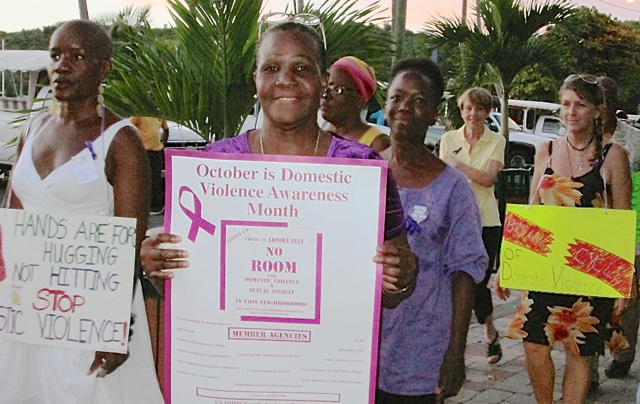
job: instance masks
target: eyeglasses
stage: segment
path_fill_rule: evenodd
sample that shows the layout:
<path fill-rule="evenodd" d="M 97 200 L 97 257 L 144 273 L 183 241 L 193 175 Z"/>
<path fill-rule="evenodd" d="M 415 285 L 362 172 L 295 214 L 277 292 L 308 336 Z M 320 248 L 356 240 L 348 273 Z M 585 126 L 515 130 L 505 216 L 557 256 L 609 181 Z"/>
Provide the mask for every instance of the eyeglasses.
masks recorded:
<path fill-rule="evenodd" d="M 358 91 L 357 89 L 340 86 L 334 85 L 327 85 L 324 89 L 322 94 L 326 96 L 327 95 L 331 97 L 335 96 L 337 94 L 342 94 L 346 91 Z"/>
<path fill-rule="evenodd" d="M 323 22 L 321 18 L 315 15 L 308 13 L 304 13 L 296 14 L 280 12 L 272 12 L 262 16 L 259 21 L 260 25 L 260 33 L 261 35 L 263 26 L 267 26 L 267 27 L 287 22 L 293 22 L 312 27 L 319 27 L 321 32 L 325 51 L 326 49 L 326 35 Z"/>
<path fill-rule="evenodd" d="M 564 81 L 564 83 L 569 83 L 575 81 L 579 79 L 585 82 L 586 83 L 594 85 L 598 85 L 598 82 L 596 77 L 592 75 L 572 74 L 571 73 Z"/>

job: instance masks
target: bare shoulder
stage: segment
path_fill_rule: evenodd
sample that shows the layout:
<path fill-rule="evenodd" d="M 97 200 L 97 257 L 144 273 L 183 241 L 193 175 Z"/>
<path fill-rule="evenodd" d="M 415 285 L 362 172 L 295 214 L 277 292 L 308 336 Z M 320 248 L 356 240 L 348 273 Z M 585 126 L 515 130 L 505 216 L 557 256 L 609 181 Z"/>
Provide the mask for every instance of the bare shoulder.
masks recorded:
<path fill-rule="evenodd" d="M 605 165 L 614 165 L 616 166 L 620 165 L 624 165 L 628 166 L 629 164 L 628 154 L 624 147 L 616 143 L 612 143 L 605 159 Z"/>

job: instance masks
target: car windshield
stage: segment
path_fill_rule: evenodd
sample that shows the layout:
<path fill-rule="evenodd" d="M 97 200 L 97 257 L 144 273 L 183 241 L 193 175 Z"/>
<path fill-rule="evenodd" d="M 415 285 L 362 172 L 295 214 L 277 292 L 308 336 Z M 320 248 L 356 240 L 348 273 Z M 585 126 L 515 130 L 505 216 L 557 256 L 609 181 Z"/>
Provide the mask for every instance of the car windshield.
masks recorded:
<path fill-rule="evenodd" d="M 516 123 L 513 119 L 509 118 L 509 129 L 512 130 L 521 130 L 520 126 Z M 499 124 L 502 125 L 501 118 L 501 114 L 499 113 L 495 113 L 494 115 Z"/>

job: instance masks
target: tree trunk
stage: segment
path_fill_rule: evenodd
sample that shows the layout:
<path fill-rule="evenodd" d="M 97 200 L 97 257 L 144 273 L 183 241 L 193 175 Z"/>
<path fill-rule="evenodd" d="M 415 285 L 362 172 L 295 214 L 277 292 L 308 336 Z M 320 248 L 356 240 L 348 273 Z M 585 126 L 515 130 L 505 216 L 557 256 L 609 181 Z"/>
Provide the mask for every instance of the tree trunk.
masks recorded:
<path fill-rule="evenodd" d="M 392 28 L 394 44 L 394 55 L 392 59 L 392 65 L 395 65 L 398 58 L 402 56 L 403 47 L 405 34 L 406 18 L 407 0 L 393 0 L 392 5 Z"/>
<path fill-rule="evenodd" d="M 506 142 L 505 149 L 505 160 L 509 153 L 509 129 L 508 96 L 508 92 L 506 88 L 503 89 L 501 100 L 501 135 L 505 138 Z M 505 161 L 505 166 L 508 166 L 509 162 Z"/>
<path fill-rule="evenodd" d="M 467 18 L 467 0 L 463 0 L 462 3 L 462 10 L 461 19 L 464 24 L 466 24 Z"/>
<path fill-rule="evenodd" d="M 89 19 L 87 3 L 87 0 L 78 0 L 79 11 L 80 13 L 80 18 L 83 19 L 87 20 Z"/>
<path fill-rule="evenodd" d="M 297 7 L 296 8 L 296 12 L 301 13 L 304 8 L 304 0 L 296 0 Z"/>

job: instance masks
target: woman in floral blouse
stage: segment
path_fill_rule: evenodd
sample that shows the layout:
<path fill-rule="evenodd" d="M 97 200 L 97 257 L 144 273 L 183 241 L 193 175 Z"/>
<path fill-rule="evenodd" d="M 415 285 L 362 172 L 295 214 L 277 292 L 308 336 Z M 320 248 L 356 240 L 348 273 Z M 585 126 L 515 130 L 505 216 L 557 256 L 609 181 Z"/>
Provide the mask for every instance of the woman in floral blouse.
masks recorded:
<path fill-rule="evenodd" d="M 561 113 L 567 129 L 567 136 L 542 144 L 536 152 L 535 169 L 532 181 L 532 202 L 548 205 L 575 207 L 607 207 L 615 209 L 630 209 L 631 185 L 628 158 L 623 148 L 616 144 L 602 144 L 602 122 L 603 104 L 602 91 L 594 76 L 572 74 L 565 80 L 560 90 Z M 553 403 L 555 370 L 550 351 L 554 346 L 563 345 L 567 357 L 562 390 L 564 403 L 583 403 L 587 395 L 589 383 L 589 357 L 603 353 L 605 341 L 609 336 L 607 331 L 614 315 L 614 299 L 523 291 L 520 308 L 507 328 L 506 336 L 523 341 L 528 373 L 537 403 Z M 617 300 L 615 317 L 624 310 L 624 300 Z M 625 344 L 616 333 L 613 343 Z M 503 296 L 509 293 L 499 289 L 498 295 Z"/>

